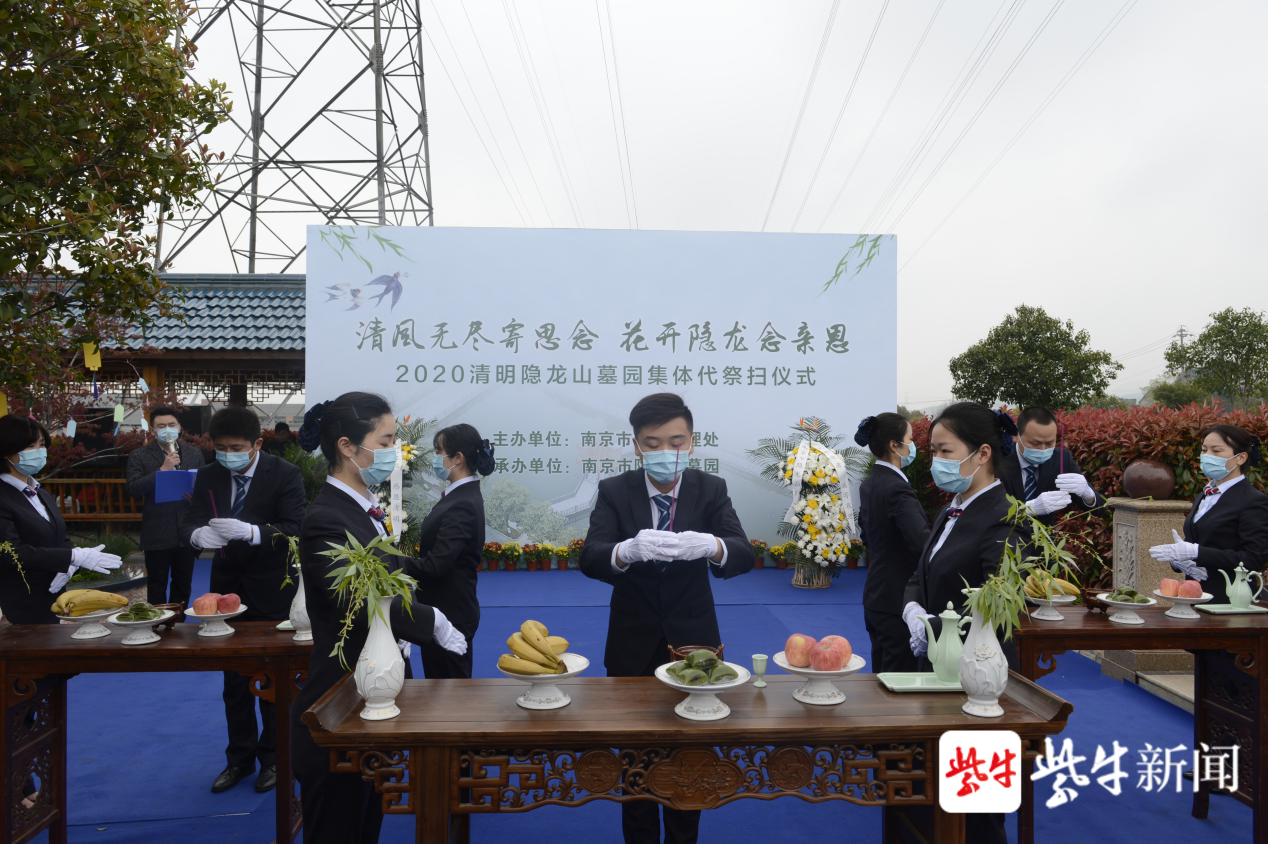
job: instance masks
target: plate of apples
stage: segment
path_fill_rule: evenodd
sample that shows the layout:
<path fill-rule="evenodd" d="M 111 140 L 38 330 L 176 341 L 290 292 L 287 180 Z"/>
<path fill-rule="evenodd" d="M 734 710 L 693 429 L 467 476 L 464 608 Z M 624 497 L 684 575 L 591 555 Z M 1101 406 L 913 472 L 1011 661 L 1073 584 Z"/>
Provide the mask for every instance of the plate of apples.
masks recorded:
<path fill-rule="evenodd" d="M 805 678 L 805 682 L 793 692 L 793 697 L 800 702 L 816 705 L 834 705 L 846 701 L 846 695 L 834 684 L 835 680 L 865 668 L 865 660 L 853 650 L 847 638 L 837 635 L 829 635 L 817 640 L 807 634 L 793 633 L 786 642 L 785 648 L 773 657 L 775 664 L 785 671 Z"/>

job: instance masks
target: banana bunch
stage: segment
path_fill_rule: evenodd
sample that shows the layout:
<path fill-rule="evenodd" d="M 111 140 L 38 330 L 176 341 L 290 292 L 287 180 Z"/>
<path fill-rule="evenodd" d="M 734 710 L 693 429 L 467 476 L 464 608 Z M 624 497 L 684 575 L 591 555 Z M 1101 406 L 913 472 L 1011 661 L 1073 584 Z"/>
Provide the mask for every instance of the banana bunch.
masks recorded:
<path fill-rule="evenodd" d="M 61 593 L 51 607 L 52 612 L 58 615 L 76 617 L 104 609 L 119 609 L 127 606 L 128 600 L 120 595 L 93 589 L 75 589 Z"/>
<path fill-rule="evenodd" d="M 1069 595 L 1078 596 L 1081 592 L 1077 586 L 1042 569 L 1029 574 L 1024 582 L 1023 587 L 1026 594 L 1031 597 L 1040 599 L 1058 595 Z"/>
<path fill-rule="evenodd" d="M 497 663 L 499 668 L 510 673 L 526 675 L 540 675 L 559 674 L 565 672 L 565 666 L 559 656 L 568 650 L 569 641 L 560 636 L 551 636 L 544 624 L 530 619 L 522 624 L 520 630 L 512 634 L 507 640 L 508 653 L 500 656 Z"/>

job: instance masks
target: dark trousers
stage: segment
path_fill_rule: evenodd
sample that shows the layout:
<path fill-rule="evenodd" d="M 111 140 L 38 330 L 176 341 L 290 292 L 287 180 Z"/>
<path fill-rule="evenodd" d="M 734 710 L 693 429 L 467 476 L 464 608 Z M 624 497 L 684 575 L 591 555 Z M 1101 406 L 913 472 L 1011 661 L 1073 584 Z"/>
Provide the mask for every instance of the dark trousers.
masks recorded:
<path fill-rule="evenodd" d="M 224 688 L 223 693 L 229 740 L 225 753 L 230 766 L 253 769 L 258 758 L 261 769 L 274 765 L 276 760 L 275 717 L 275 704 L 252 696 L 249 678 L 235 672 L 224 672 Z M 259 724 L 256 717 L 256 703 L 257 699 L 260 713 Z"/>
<path fill-rule="evenodd" d="M 696 810 L 686 811 L 662 807 L 651 800 L 621 803 L 623 836 L 626 844 L 661 844 L 661 823 L 663 814 L 664 844 L 697 844 L 701 812 Z M 668 660 L 668 642 L 662 641 L 655 649 L 652 661 L 639 676 L 653 676 L 656 667 Z"/>
<path fill-rule="evenodd" d="M 468 679 L 472 677 L 473 665 L 473 638 L 467 638 L 467 652 L 461 656 L 456 655 L 433 643 L 420 646 L 420 653 L 425 679 Z"/>
<path fill-rule="evenodd" d="M 876 612 L 865 608 L 864 618 L 871 642 L 871 669 L 873 673 L 888 672 L 913 672 L 918 670 L 918 660 L 911 652 L 909 642 L 910 637 L 908 629 L 900 616 L 889 613 Z"/>
<path fill-rule="evenodd" d="M 144 552 L 147 581 L 147 601 L 152 604 L 170 603 L 183 603 L 188 605 L 190 600 L 192 577 L 196 552 L 190 548 L 174 548 L 172 549 L 151 549 Z"/>
<path fill-rule="evenodd" d="M 323 771 L 312 782 L 300 778 L 303 821 L 303 835 L 305 844 L 377 844 L 382 823 L 381 800 L 372 783 L 366 783 L 359 774 L 338 774 Z"/>

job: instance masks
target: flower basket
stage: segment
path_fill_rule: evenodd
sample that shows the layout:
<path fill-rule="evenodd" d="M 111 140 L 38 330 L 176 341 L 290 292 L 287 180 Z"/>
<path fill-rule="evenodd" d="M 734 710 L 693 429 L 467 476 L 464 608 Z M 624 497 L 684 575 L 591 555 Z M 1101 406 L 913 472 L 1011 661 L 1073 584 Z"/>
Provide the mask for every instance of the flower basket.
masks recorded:
<path fill-rule="evenodd" d="M 785 554 L 794 569 L 791 585 L 796 588 L 809 589 L 824 589 L 830 587 L 833 577 L 831 567 L 819 564 L 804 557 L 796 546 L 792 545 Z"/>

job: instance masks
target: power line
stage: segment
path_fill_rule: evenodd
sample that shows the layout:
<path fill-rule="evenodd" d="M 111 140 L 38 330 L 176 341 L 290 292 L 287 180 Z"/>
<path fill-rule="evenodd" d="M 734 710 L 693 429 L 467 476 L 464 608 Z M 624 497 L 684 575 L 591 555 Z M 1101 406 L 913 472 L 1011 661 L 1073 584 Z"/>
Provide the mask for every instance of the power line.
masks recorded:
<path fill-rule="evenodd" d="M 608 46 L 603 27 L 601 7 L 599 0 L 595 0 L 594 4 L 601 48 L 604 61 L 604 69 L 607 80 L 607 91 L 609 98 L 610 112 L 619 173 L 624 197 L 625 209 L 628 224 L 633 225 L 630 209 L 630 194 L 626 179 L 626 171 L 623 164 L 620 135 L 617 128 L 616 106 L 613 96 L 611 70 L 608 63 Z"/>
<path fill-rule="evenodd" d="M 510 128 L 515 145 L 524 161 L 531 182 L 546 215 L 548 224 L 553 227 L 553 218 L 537 180 L 533 170 L 532 164 L 523 147 L 516 126 L 516 121 L 511 115 L 493 73 L 480 39 L 469 14 L 467 4 L 460 2 L 459 6 L 462 10 L 471 32 L 484 66 L 494 89 L 497 99 Z"/>
<path fill-rule="evenodd" d="M 503 0 L 502 8 L 517 51 L 518 57 L 536 107 L 537 112 L 570 207 L 575 225 L 583 225 L 580 210 L 560 146 L 553 119 L 530 51 L 527 47 L 527 36 L 514 6 Z"/>
<path fill-rule="evenodd" d="M 835 211 L 837 205 L 847 189 L 854 174 L 864 157 L 896 98 L 925 43 L 940 12 L 947 0 L 939 0 L 924 30 L 888 98 L 882 110 L 878 116 L 838 191 L 833 198 L 817 229 L 821 232 Z"/>
<path fill-rule="evenodd" d="M 844 115 L 850 103 L 863 69 L 869 56 L 887 10 L 890 0 L 884 0 L 869 37 L 837 114 L 831 131 L 812 175 L 810 182 L 794 217 L 792 228 L 796 228 L 810 196 L 818 180 L 819 175 L 835 140 Z"/>
<path fill-rule="evenodd" d="M 808 104 L 830 37 L 841 0 L 833 0 L 821 37 L 817 53 L 808 78 L 799 109 L 783 158 L 761 228 L 762 232 L 766 230 L 773 207 L 784 177 Z"/>
<path fill-rule="evenodd" d="M 1064 0 L 1056 0 L 1049 11 L 981 103 L 953 141 L 897 216 L 888 227 L 893 231 L 934 180 L 991 103 L 1041 36 L 1064 3 Z"/>
<path fill-rule="evenodd" d="M 967 200 L 989 176 L 1039 117 L 1057 97 L 1136 5 L 1139 0 L 1127 0 L 1089 46 L 1084 51 L 996 156 L 924 240 L 902 264 L 903 270 L 941 230 Z"/>
<path fill-rule="evenodd" d="M 634 228 L 639 228 L 639 224 L 636 193 L 627 132 L 627 124 L 624 112 L 622 90 L 617 52 L 615 43 L 614 24 L 610 0 L 605 0 L 608 20 L 608 30 L 616 95 L 616 100 L 620 116 L 626 172 L 628 173 L 630 202 L 633 210 L 633 218 Z"/>
<path fill-rule="evenodd" d="M 1007 12 L 1004 8 L 1011 0 L 1003 0 L 994 14 L 919 135 L 916 142 L 865 219 L 862 231 L 877 231 L 874 220 L 878 223 L 924 157 L 930 144 L 941 131 L 943 125 L 965 94 L 986 60 L 994 51 L 996 45 L 1010 26 L 1024 0 L 1012 0 Z"/>

